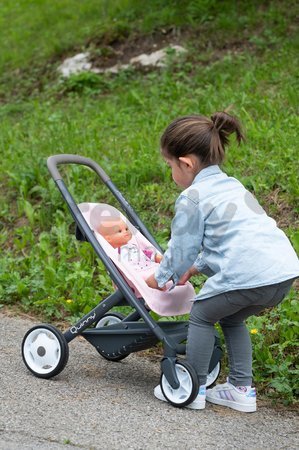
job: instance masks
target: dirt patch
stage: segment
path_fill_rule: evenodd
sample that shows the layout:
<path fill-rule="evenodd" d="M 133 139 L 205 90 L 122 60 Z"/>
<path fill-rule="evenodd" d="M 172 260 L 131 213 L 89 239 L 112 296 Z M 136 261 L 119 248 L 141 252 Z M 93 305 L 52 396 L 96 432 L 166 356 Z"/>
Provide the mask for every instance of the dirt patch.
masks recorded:
<path fill-rule="evenodd" d="M 157 30 L 149 34 L 143 35 L 133 34 L 125 38 L 111 39 L 104 37 L 88 41 L 85 49 L 90 55 L 89 60 L 94 68 L 106 69 L 118 65 L 128 65 L 131 59 L 142 54 L 148 54 L 165 48 L 171 46 L 182 46 L 190 49 L 184 59 L 190 62 L 194 62 L 194 55 L 196 55 L 196 64 L 201 64 L 205 66 L 216 61 L 220 60 L 228 53 L 235 55 L 247 51 L 255 51 L 256 49 L 254 44 L 250 42 L 249 36 L 244 36 L 243 39 L 225 36 L 225 40 L 219 39 L 215 35 L 210 36 L 210 30 L 201 30 L 179 29 L 171 26 L 170 28 Z M 151 70 L 157 70 L 157 67 L 148 67 L 146 68 L 139 66 L 139 70 L 143 72 L 147 72 Z M 200 59 L 197 55 L 201 55 Z"/>
<path fill-rule="evenodd" d="M 93 66 L 106 68 L 118 64 L 127 64 L 131 58 L 144 53 L 150 53 L 168 46 L 171 44 L 180 45 L 187 39 L 187 34 L 174 28 L 169 28 L 171 29 L 158 31 L 147 35 L 134 35 L 125 39 L 115 39 L 111 41 L 105 37 L 90 42 L 87 48 L 91 53 L 91 61 Z"/>

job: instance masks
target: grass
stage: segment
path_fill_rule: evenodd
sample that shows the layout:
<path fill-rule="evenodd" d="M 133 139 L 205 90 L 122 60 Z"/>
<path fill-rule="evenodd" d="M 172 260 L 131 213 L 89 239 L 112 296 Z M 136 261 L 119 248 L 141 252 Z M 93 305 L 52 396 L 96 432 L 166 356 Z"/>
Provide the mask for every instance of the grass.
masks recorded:
<path fill-rule="evenodd" d="M 170 120 L 180 115 L 199 112 L 207 115 L 233 104 L 235 113 L 244 125 L 248 142 L 240 147 L 232 141 L 224 168 L 230 174 L 240 179 L 257 197 L 283 228 L 299 252 L 298 211 L 298 165 L 296 132 L 298 128 L 297 101 L 298 83 L 296 62 L 298 50 L 295 31 L 296 2 L 232 2 L 202 1 L 156 1 L 143 3 L 135 1 L 46 1 L 6 2 L 0 13 L 0 26 L 7 26 L 0 61 L 2 87 L 0 91 L 2 102 L 0 106 L 2 158 L 0 164 L 0 221 L 2 254 L 0 258 L 0 304 L 7 306 L 15 305 L 51 320 L 75 320 L 94 306 L 111 291 L 111 283 L 104 269 L 87 244 L 78 243 L 74 237 L 72 220 L 46 169 L 46 157 L 58 153 L 76 153 L 92 158 L 102 166 L 137 211 L 161 244 L 165 246 L 169 237 L 169 227 L 178 190 L 170 180 L 170 175 L 159 154 L 159 136 Z M 108 44 L 133 40 L 139 34 L 148 37 L 153 30 L 162 35 L 172 29 L 179 30 L 188 53 L 178 60 L 170 56 L 169 67 L 156 71 L 143 72 L 128 70 L 116 76 L 83 74 L 62 82 L 55 71 L 62 58 L 87 48 L 94 54 Z M 254 336 L 256 378 L 266 391 L 274 396 L 273 387 L 288 402 L 294 401 L 298 388 L 296 384 L 296 346 L 298 342 L 298 324 L 296 320 L 296 291 L 292 291 L 288 299 L 274 312 L 250 321 L 250 327 L 259 331 Z M 78 201 L 114 201 L 91 173 L 76 167 L 65 174 L 65 179 Z"/>

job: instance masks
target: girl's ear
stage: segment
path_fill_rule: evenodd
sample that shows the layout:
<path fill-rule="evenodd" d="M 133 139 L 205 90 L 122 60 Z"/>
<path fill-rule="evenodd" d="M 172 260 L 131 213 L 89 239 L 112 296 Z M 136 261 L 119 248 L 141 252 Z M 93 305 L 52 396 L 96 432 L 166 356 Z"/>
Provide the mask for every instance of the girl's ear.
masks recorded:
<path fill-rule="evenodd" d="M 195 165 L 195 161 L 193 157 L 190 155 L 189 157 L 188 155 L 184 157 L 179 157 L 179 161 L 187 166 L 187 168 L 192 169 L 194 169 Z"/>

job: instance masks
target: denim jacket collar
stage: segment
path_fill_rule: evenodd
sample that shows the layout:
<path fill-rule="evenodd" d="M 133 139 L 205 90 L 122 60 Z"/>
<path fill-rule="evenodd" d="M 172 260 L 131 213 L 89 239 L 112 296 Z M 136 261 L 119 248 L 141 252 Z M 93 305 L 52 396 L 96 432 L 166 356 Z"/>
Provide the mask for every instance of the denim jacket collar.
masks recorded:
<path fill-rule="evenodd" d="M 211 165 L 201 170 L 195 177 L 192 183 L 193 184 L 197 183 L 198 182 L 202 179 L 215 174 L 222 173 L 222 172 L 219 166 L 217 165 Z"/>

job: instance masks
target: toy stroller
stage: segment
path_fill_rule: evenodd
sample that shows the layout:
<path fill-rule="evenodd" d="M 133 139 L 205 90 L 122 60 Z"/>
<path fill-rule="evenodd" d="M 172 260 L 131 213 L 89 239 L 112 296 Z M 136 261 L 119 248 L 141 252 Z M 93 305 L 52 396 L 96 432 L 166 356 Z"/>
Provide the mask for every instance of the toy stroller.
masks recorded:
<path fill-rule="evenodd" d="M 43 324 L 32 327 L 25 335 L 22 344 L 22 357 L 27 368 L 36 376 L 42 378 L 50 378 L 60 373 L 67 364 L 69 353 L 68 344 L 76 337 L 80 335 L 93 345 L 100 355 L 110 361 L 120 361 L 132 353 L 149 348 L 162 341 L 164 355 L 161 362 L 161 374 L 160 383 L 163 394 L 170 403 L 177 407 L 184 407 L 193 401 L 198 394 L 199 386 L 196 372 L 192 366 L 182 358 L 178 360 L 177 355 L 185 354 L 185 345 L 188 329 L 188 321 L 155 321 L 150 314 L 150 309 L 162 316 L 182 315 L 190 312 L 194 291 L 190 283 L 164 292 L 150 289 L 141 277 L 137 276 L 130 266 L 119 259 L 117 253 L 93 227 L 94 218 L 112 217 L 116 215 L 125 221 L 138 245 L 150 246 L 162 253 L 162 250 L 141 220 L 101 167 L 90 159 L 74 155 L 61 154 L 49 157 L 47 164 L 50 173 L 68 206 L 76 224 L 76 236 L 78 240 L 89 242 L 104 265 L 117 289 L 80 320 L 63 333 L 51 325 Z M 56 166 L 64 164 L 80 164 L 93 169 L 120 204 L 125 215 L 110 205 L 85 203 L 77 205 L 62 179 Z M 219 336 L 215 331 L 214 351 L 210 362 L 207 386 L 212 385 L 219 376 L 222 353 Z M 124 305 L 129 306 L 133 309 L 127 316 L 110 310 L 115 307 Z"/>

